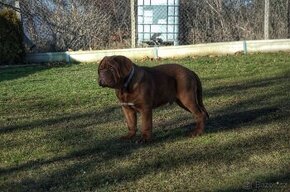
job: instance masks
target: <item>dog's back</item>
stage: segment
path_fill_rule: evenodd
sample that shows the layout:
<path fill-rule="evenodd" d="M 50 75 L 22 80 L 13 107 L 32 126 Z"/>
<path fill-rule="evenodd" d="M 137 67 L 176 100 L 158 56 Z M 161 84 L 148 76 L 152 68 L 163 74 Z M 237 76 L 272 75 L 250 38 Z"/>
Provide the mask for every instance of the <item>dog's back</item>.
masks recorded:
<path fill-rule="evenodd" d="M 202 87 L 200 79 L 196 73 L 185 67 L 181 65 L 177 64 L 163 64 L 153 67 L 152 69 L 159 72 L 160 73 L 165 74 L 170 77 L 174 79 L 175 83 L 176 95 L 177 98 L 180 96 L 177 94 L 181 94 L 185 91 L 186 92 L 195 92 L 196 96 L 197 103 L 201 111 L 205 111 L 204 112 L 208 118 L 209 116 L 204 106 L 202 96 Z M 179 103 L 179 99 L 178 98 L 176 103 Z"/>
<path fill-rule="evenodd" d="M 158 107 L 167 103 L 171 103 L 175 102 L 176 98 L 177 86 L 175 78 L 166 73 L 165 72 L 154 67 L 140 67 L 144 72 L 144 76 L 143 81 L 144 81 L 148 82 L 144 84 L 150 85 L 150 91 L 152 94 L 151 96 L 156 99 L 152 99 L 153 101 L 153 108 L 154 108 Z"/>

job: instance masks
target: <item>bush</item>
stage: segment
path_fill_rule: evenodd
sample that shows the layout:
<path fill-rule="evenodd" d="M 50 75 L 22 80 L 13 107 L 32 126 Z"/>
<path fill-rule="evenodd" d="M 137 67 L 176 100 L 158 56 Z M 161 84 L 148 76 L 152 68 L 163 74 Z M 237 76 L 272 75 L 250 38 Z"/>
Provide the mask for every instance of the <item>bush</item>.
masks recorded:
<path fill-rule="evenodd" d="M 1 10 L 0 11 L 0 61 L 0 65 L 2 65 L 16 63 L 20 62 L 24 55 L 24 48 L 22 38 L 22 30 L 21 23 L 17 17 L 16 12 L 10 9 L 5 8 Z"/>

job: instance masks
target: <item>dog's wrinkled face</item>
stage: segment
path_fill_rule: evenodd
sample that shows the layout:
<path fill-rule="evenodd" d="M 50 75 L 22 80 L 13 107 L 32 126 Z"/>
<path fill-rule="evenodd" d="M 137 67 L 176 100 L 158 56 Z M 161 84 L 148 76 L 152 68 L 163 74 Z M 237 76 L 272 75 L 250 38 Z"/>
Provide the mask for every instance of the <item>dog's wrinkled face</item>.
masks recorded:
<path fill-rule="evenodd" d="M 103 87 L 115 88 L 119 88 L 122 84 L 124 79 L 129 72 L 132 65 L 132 62 L 128 59 L 122 56 L 112 56 L 110 57 L 104 57 L 102 61 L 100 63 L 98 69 L 99 81 L 99 85 Z"/>
<path fill-rule="evenodd" d="M 116 85 L 118 81 L 118 70 L 116 66 L 117 64 L 111 59 L 107 57 L 106 57 L 100 62 L 98 70 L 99 78 L 99 85 L 103 87 L 109 87 L 114 88 Z"/>

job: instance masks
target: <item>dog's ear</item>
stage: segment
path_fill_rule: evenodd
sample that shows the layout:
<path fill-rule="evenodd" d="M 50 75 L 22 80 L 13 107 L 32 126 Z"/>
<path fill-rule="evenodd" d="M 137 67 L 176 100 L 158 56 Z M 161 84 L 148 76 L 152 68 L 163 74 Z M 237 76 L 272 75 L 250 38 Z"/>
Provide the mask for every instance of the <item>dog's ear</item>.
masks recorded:
<path fill-rule="evenodd" d="M 103 66 L 102 66 L 104 63 L 106 59 L 107 61 L 108 57 L 106 56 L 99 62 L 98 67 L 98 74 L 100 72 L 100 68 L 101 70 Z"/>
<path fill-rule="evenodd" d="M 132 68 L 133 64 L 133 62 L 128 58 L 124 56 L 118 55 L 117 56 L 113 56 L 112 59 L 118 64 L 118 68 L 119 72 L 122 77 L 126 77 L 130 72 Z"/>

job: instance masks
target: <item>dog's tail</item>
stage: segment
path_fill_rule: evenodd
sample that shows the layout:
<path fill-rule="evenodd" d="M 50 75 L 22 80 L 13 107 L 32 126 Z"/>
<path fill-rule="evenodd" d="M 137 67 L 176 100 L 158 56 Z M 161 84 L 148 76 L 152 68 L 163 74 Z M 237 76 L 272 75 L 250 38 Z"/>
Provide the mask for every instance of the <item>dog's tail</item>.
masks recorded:
<path fill-rule="evenodd" d="M 204 106 L 202 96 L 203 96 L 202 91 L 202 86 L 201 81 L 197 75 L 195 73 L 196 81 L 197 89 L 196 87 L 197 97 L 197 103 L 199 106 L 200 110 L 206 114 L 207 118 L 209 118 L 209 115 L 205 107 Z"/>

